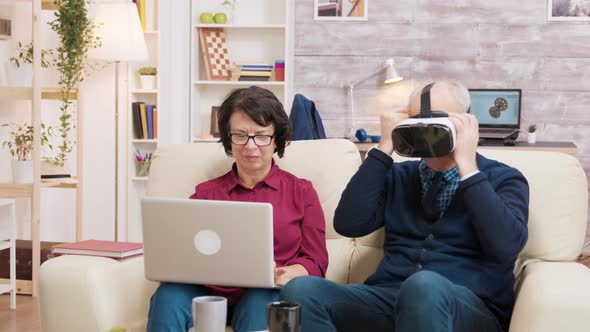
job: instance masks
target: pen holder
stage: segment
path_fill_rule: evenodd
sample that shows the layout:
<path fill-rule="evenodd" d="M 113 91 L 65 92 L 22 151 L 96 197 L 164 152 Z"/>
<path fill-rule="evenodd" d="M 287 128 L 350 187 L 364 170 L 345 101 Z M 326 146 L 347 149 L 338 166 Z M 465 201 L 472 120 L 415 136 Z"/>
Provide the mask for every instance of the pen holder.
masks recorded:
<path fill-rule="evenodd" d="M 151 159 L 146 159 L 148 160 L 140 161 L 136 160 L 136 175 L 140 177 L 147 176 L 149 175 L 149 172 L 151 164 Z"/>

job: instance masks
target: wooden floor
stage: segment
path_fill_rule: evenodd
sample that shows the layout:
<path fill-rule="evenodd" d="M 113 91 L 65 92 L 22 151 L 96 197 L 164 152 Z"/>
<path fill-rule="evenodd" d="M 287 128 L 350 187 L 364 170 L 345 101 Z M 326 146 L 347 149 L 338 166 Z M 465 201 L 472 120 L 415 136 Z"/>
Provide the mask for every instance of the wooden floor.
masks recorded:
<path fill-rule="evenodd" d="M 2 294 L 0 297 L 0 332 L 37 332 L 41 331 L 39 314 L 38 309 L 38 303 L 37 299 L 30 296 L 17 295 L 17 307 L 16 311 L 10 310 L 9 305 L 10 296 L 7 294 Z M 590 267 L 590 257 L 589 257 L 580 262 Z"/>
<path fill-rule="evenodd" d="M 16 303 L 17 305 L 16 310 L 12 310 L 9 308 L 10 298 L 9 294 L 2 294 L 0 297 L 0 331 L 5 332 L 36 332 L 41 331 L 39 314 L 38 311 L 38 299 L 31 296 L 17 295 Z"/>

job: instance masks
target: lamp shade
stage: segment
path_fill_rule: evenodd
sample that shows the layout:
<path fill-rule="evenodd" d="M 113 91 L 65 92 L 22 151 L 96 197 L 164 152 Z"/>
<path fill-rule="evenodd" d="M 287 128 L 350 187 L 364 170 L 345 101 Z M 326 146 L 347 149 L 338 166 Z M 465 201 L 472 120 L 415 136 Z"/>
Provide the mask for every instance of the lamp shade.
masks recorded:
<path fill-rule="evenodd" d="M 394 65 L 394 60 L 389 58 L 386 62 L 386 74 L 384 83 L 388 84 L 391 83 L 397 82 L 403 80 L 403 77 L 400 76 L 396 69 Z"/>
<path fill-rule="evenodd" d="M 107 3 L 97 5 L 96 17 L 94 22 L 96 26 L 96 35 L 101 39 L 101 46 L 97 48 L 89 50 L 88 57 L 91 59 L 113 61 L 138 62 L 143 62 L 148 60 L 148 54 L 142 28 L 141 27 L 136 5 L 131 3 Z"/>

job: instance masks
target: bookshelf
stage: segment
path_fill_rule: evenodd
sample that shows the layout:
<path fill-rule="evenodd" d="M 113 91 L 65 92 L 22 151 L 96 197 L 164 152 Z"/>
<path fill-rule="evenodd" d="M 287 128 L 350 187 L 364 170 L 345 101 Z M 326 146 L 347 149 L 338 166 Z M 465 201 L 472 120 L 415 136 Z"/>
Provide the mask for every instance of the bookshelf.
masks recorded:
<path fill-rule="evenodd" d="M 33 63 L 33 75 L 32 86 L 19 87 L 13 86 L 0 86 L 0 100 L 16 101 L 31 100 L 30 115 L 30 123 L 34 128 L 33 148 L 32 152 L 33 180 L 32 184 L 0 183 L 0 198 L 30 198 L 31 214 L 30 236 L 32 241 L 32 281 L 17 281 L 17 288 L 24 289 L 23 293 L 38 295 L 38 282 L 40 262 L 41 240 L 41 188 L 57 188 L 76 189 L 76 240 L 81 240 L 82 228 L 82 204 L 83 182 L 81 178 L 47 179 L 41 179 L 41 152 L 40 131 L 42 104 L 43 100 L 57 100 L 62 98 L 58 87 L 41 87 L 41 41 L 42 9 L 51 11 L 59 9 L 52 0 L 32 0 L 31 12 L 32 20 L 32 39 L 34 52 Z M 71 155 L 67 158 L 76 158 L 76 175 L 82 174 L 83 160 L 83 114 L 80 103 L 76 101 L 80 94 L 81 86 L 75 91 L 71 92 L 70 98 L 74 103 L 71 107 L 75 107 L 76 117 L 75 132 L 76 152 L 75 157 Z M 22 109 L 14 112 L 23 112 Z"/>
<path fill-rule="evenodd" d="M 156 88 L 148 88 L 142 87 L 137 71 L 140 67 L 147 66 L 156 67 L 159 72 L 160 54 L 160 41 L 158 8 L 159 0 L 145 0 L 146 8 L 144 36 L 149 56 L 148 62 L 139 64 L 129 64 L 128 75 L 127 131 L 128 135 L 127 145 L 128 163 L 126 178 L 126 208 L 124 212 L 126 223 L 120 223 L 119 227 L 125 227 L 125 229 L 119 229 L 120 241 L 142 242 L 140 202 L 145 193 L 148 176 L 139 176 L 136 158 L 136 151 L 140 151 L 142 155 L 153 153 L 157 148 L 159 141 L 152 128 L 153 138 L 138 137 L 134 127 L 135 123 L 132 104 L 136 102 L 142 102 L 148 105 L 155 105 L 157 109 L 157 115 L 152 114 L 152 123 L 158 122 L 158 118 L 162 115 L 162 110 L 158 107 L 160 103 L 159 82 L 160 72 L 156 77 Z"/>
<path fill-rule="evenodd" d="M 234 89 L 257 85 L 272 91 L 284 105 L 286 109 L 290 109 L 292 100 L 293 62 L 293 36 L 292 32 L 293 22 L 294 0 L 252 0 L 247 3 L 237 1 L 233 12 L 230 6 L 222 6 L 220 0 L 191 0 L 191 43 L 190 124 L 191 141 L 196 141 L 200 139 L 210 137 L 211 112 L 213 106 L 219 106 L 224 98 Z M 208 80 L 207 78 L 199 36 L 199 30 L 206 28 L 223 28 L 230 62 L 241 64 L 261 64 L 274 65 L 276 60 L 285 60 L 285 81 L 276 81 L 274 71 L 269 81 Z M 200 24 L 199 19 L 200 14 L 206 12 L 214 13 L 225 12 L 229 20 L 224 24 Z"/>

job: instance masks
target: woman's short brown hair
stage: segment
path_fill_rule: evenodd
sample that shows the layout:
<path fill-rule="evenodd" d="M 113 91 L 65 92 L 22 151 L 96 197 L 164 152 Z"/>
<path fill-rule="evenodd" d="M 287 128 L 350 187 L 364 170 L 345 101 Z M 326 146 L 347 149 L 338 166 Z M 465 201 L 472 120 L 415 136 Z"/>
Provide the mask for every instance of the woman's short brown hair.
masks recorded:
<path fill-rule="evenodd" d="M 230 119 L 232 114 L 236 111 L 241 111 L 248 115 L 251 119 L 259 125 L 265 127 L 274 124 L 275 130 L 273 139 L 276 145 L 276 152 L 280 158 L 283 156 L 285 147 L 289 144 L 291 137 L 291 128 L 289 119 L 281 103 L 271 91 L 257 86 L 253 86 L 246 88 L 234 89 L 226 98 L 221 105 L 218 115 L 218 126 L 220 134 L 220 140 L 228 156 L 232 156 L 230 130 Z"/>

